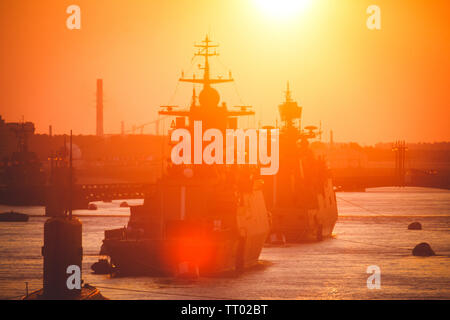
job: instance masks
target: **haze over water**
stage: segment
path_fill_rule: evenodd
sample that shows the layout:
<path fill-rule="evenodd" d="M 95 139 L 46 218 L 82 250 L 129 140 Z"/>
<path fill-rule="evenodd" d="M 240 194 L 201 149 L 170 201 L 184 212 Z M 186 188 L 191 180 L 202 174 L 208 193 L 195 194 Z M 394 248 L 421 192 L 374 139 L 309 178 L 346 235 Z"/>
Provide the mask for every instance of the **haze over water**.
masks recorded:
<path fill-rule="evenodd" d="M 423 299 L 450 299 L 450 190 L 407 188 L 384 188 L 370 189 L 364 193 L 337 193 L 340 216 L 334 231 L 334 237 L 319 243 L 299 244 L 289 244 L 284 247 L 274 246 L 265 246 L 262 252 L 260 266 L 237 277 L 217 278 L 202 278 L 189 282 L 168 278 L 142 277 L 111 278 L 105 275 L 91 275 L 90 266 L 97 260 L 104 230 L 125 226 L 128 220 L 129 208 L 119 208 L 119 202 L 107 203 L 98 203 L 99 211 L 79 210 L 75 214 L 104 214 L 108 217 L 82 217 L 84 258 L 83 263 L 83 278 L 85 282 L 97 286 L 105 296 L 111 299 Z M 28 223 L 0 223 L 0 299 L 16 298 L 25 293 L 25 281 L 29 282 L 30 291 L 42 288 L 42 265 L 41 248 L 43 244 L 43 225 L 46 217 L 31 217 Z M 381 270 L 381 290 L 369 290 L 366 285 L 368 275 L 365 270 L 371 265 L 378 265 Z M 420 242 L 428 242 L 438 256 L 425 258 L 411 256 L 411 249 Z M 43 215 L 44 208 L 15 208 L 0 206 L 0 212 L 12 209 L 34 215 Z M 414 221 L 422 222 L 423 231 L 408 230 L 407 225 Z M 141 201 L 129 201 L 130 204 L 137 204 Z"/>

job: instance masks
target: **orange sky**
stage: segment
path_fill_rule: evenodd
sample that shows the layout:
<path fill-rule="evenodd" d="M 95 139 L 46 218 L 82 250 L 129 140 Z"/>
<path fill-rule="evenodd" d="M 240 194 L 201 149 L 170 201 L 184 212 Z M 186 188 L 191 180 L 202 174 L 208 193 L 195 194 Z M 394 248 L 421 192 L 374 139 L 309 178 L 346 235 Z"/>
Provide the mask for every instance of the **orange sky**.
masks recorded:
<path fill-rule="evenodd" d="M 336 141 L 354 141 L 365 144 L 403 139 L 409 142 L 450 140 L 449 118 L 450 90 L 450 0 L 400 0 L 312 0 L 295 14 L 278 19 L 262 9 L 257 0 L 177 0 L 169 1 L 129 0 L 0 0 L 0 114 L 8 121 L 19 121 L 23 115 L 25 119 L 36 123 L 38 132 L 47 132 L 50 123 L 58 134 L 74 129 L 74 133 L 91 134 L 95 132 L 95 84 L 98 77 L 104 78 L 105 104 L 105 133 L 119 133 L 121 120 L 125 121 L 126 129 L 155 119 L 159 105 L 168 103 L 185 105 L 189 103 L 192 86 L 181 83 L 175 98 L 171 100 L 182 69 L 188 74 L 195 70 L 197 62 L 190 68 L 194 42 L 203 38 L 207 32 L 221 44 L 219 61 L 213 62 L 212 68 L 225 76 L 231 68 L 237 86 L 225 84 L 217 88 L 228 105 L 245 103 L 255 106 L 255 123 L 274 124 L 286 81 L 290 80 L 294 98 L 304 107 L 304 124 L 318 124 L 321 119 L 326 131 L 333 129 Z M 366 8 L 372 4 L 380 5 L 382 14 L 382 30 L 371 31 L 366 28 Z M 82 29 L 70 31 L 66 27 L 66 7 L 74 3 L 81 7 Z"/>

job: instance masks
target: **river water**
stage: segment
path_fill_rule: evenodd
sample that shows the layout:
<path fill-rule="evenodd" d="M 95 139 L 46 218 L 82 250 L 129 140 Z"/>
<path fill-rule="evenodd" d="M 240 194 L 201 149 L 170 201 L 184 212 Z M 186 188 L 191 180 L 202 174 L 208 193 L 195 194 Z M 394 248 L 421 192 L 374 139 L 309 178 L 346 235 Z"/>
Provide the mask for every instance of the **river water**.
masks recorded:
<path fill-rule="evenodd" d="M 301 244 L 291 244 L 284 246 L 267 246 L 263 249 L 259 266 L 236 277 L 214 278 L 201 278 L 188 282 L 170 278 L 140 277 L 112 278 L 106 275 L 93 275 L 89 267 L 96 261 L 105 229 L 126 226 L 129 209 L 119 207 L 120 200 L 110 203 L 97 203 L 100 209 L 93 212 L 101 217 L 84 216 L 80 218 L 83 224 L 83 278 L 85 282 L 98 287 L 103 295 L 111 299 L 450 299 L 450 190 L 408 188 L 375 188 L 363 193 L 337 193 L 339 216 L 332 238 L 319 243 Z M 25 293 L 25 281 L 30 291 L 42 288 L 42 264 L 41 249 L 43 242 L 44 209 L 40 207 L 15 208 L 0 206 L 0 211 L 15 210 L 33 215 L 27 223 L 0 223 L 0 299 L 16 298 Z M 381 271 L 381 289 L 367 289 L 367 266 L 377 265 Z M 421 242 L 428 242 L 438 255 L 433 257 L 415 257 L 411 255 L 412 247 Z M 422 222 L 422 231 L 407 230 L 407 225 L 414 221 Z M 93 211 L 82 210 L 73 212 L 79 215 L 91 215 Z M 128 203 L 137 204 L 139 199 Z"/>

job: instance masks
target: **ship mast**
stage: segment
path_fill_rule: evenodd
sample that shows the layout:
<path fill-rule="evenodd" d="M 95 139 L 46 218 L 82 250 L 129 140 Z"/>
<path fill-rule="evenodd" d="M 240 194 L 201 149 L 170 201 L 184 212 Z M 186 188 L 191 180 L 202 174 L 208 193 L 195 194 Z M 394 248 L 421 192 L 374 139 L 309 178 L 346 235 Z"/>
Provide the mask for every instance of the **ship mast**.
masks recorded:
<path fill-rule="evenodd" d="M 231 78 L 231 72 L 228 79 L 223 79 L 219 77 L 215 79 L 211 79 L 210 72 L 209 57 L 215 56 L 219 55 L 215 49 L 213 52 L 209 52 L 211 48 L 217 48 L 219 44 L 212 44 L 212 43 L 207 34 L 205 38 L 201 44 L 195 44 L 194 47 L 199 48 L 195 55 L 196 56 L 204 56 L 204 66 L 199 68 L 204 70 L 203 79 L 197 79 L 194 77 L 189 79 L 182 76 L 179 80 L 181 82 L 186 82 L 202 84 L 206 87 L 210 87 L 211 84 L 216 84 L 230 82 L 235 81 Z"/>
<path fill-rule="evenodd" d="M 179 81 L 197 84 L 202 84 L 203 88 L 198 97 L 200 105 L 196 105 L 195 90 L 194 91 L 191 105 L 189 110 L 173 110 L 179 106 L 161 106 L 162 110 L 158 114 L 165 115 L 183 117 L 188 117 L 192 120 L 202 120 L 208 122 L 208 119 L 222 128 L 226 127 L 228 122 L 226 118 L 233 117 L 254 115 L 254 111 L 249 110 L 251 106 L 233 106 L 239 111 L 232 111 L 228 110 L 224 102 L 221 106 L 218 105 L 220 98 L 219 93 L 210 85 L 232 82 L 234 81 L 230 72 L 228 78 L 219 77 L 211 78 L 210 69 L 210 62 L 208 58 L 219 55 L 216 50 L 219 44 L 213 44 L 207 34 L 205 38 L 200 44 L 195 44 L 194 47 L 198 49 L 194 56 L 199 56 L 204 58 L 204 62 L 203 66 L 199 65 L 199 67 L 203 72 L 203 78 L 196 78 L 194 74 L 192 78 L 185 78 L 183 72 Z"/>
<path fill-rule="evenodd" d="M 287 83 L 287 88 L 285 92 L 285 101 L 278 107 L 281 119 L 283 121 L 286 128 L 294 128 L 294 120 L 298 119 L 300 123 L 302 112 L 302 107 L 300 106 L 292 99 L 289 81 Z M 301 129 L 299 123 L 299 129 Z"/>
<path fill-rule="evenodd" d="M 291 132 L 298 136 L 303 140 L 311 139 L 321 136 L 322 132 L 321 127 L 319 129 L 315 126 L 307 126 L 303 129 L 301 125 L 302 111 L 302 107 L 298 105 L 298 103 L 292 99 L 289 81 L 288 80 L 287 87 L 285 93 L 285 101 L 278 107 L 280 116 L 282 121 L 284 125 L 282 129 L 286 132 Z M 297 120 L 299 124 L 295 125 L 295 120 Z"/>

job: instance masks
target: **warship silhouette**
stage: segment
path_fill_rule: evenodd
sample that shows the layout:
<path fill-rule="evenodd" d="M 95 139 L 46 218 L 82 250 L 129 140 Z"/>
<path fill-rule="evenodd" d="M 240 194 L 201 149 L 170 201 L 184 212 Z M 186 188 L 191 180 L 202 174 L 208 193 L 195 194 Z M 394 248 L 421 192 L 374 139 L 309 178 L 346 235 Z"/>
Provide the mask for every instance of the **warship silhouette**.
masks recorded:
<path fill-rule="evenodd" d="M 251 165 L 209 165 L 201 164 L 185 165 L 176 165 L 169 162 L 164 173 L 145 198 L 143 206 L 132 206 L 130 218 L 126 227 L 120 229 L 106 230 L 101 253 L 109 256 L 114 269 L 121 275 L 143 274 L 176 276 L 191 275 L 215 275 L 243 270 L 257 264 L 260 253 L 269 233 L 269 218 L 264 199 L 263 184 Z M 226 129 L 236 129 L 238 116 L 254 115 L 249 106 L 238 106 L 236 111 L 229 110 L 224 102 L 220 103 L 220 95 L 212 85 L 234 81 L 230 74 L 228 78 L 216 77 L 211 79 L 209 58 L 217 55 L 216 47 L 207 36 L 200 44 L 195 45 L 198 50 L 195 55 L 203 58 L 203 78 L 184 78 L 184 73 L 178 81 L 203 85 L 198 100 L 194 92 L 189 110 L 175 110 L 177 106 L 162 106 L 161 115 L 177 117 L 172 123 L 172 129 L 186 128 L 194 137 L 194 121 L 202 121 L 203 129 L 214 128 L 224 133 Z"/>
<path fill-rule="evenodd" d="M 302 108 L 292 98 L 288 82 L 285 94 L 285 100 L 278 108 L 282 124 L 280 129 L 279 169 L 277 175 L 264 177 L 265 183 L 265 194 L 266 204 L 271 214 L 271 235 L 269 239 L 272 242 L 290 242 L 319 241 L 331 235 L 338 217 L 336 198 L 331 175 L 324 159 L 315 156 L 309 146 L 309 140 L 316 138 L 321 134 L 321 129 L 314 126 L 307 126 L 302 129 Z"/>

